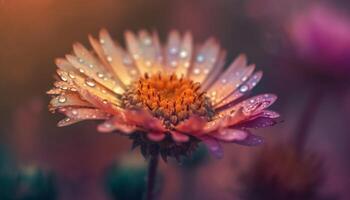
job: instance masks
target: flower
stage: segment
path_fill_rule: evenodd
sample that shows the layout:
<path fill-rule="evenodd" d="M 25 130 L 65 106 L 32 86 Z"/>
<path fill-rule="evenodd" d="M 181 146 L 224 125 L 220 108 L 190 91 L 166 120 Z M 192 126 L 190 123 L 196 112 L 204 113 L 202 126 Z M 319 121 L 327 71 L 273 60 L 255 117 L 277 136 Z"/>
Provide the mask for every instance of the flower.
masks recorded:
<path fill-rule="evenodd" d="M 224 72 L 225 60 L 225 51 L 221 50 L 218 43 L 213 39 L 209 39 L 203 44 L 195 48 L 192 42 L 192 35 L 188 32 L 182 36 L 176 31 L 172 31 L 169 35 L 167 44 L 162 47 L 156 33 L 151 34 L 145 31 L 140 31 L 137 35 L 129 31 L 125 32 L 127 51 L 113 41 L 105 29 L 100 31 L 99 40 L 88 36 L 94 51 L 90 51 L 78 42 L 73 45 L 73 54 L 66 55 L 65 59 L 60 58 L 55 61 L 58 67 L 57 73 L 60 78 L 48 93 L 53 96 L 49 106 L 51 111 L 57 111 L 68 116 L 57 124 L 63 126 L 86 120 L 105 120 L 98 128 L 99 132 L 107 132 L 118 131 L 130 137 L 134 141 L 133 146 L 141 146 L 141 150 L 145 157 L 159 152 L 163 158 L 170 156 L 178 157 L 192 152 L 202 140 L 216 156 L 221 157 L 223 153 L 219 142 L 236 143 L 246 145 L 256 145 L 262 143 L 262 138 L 251 134 L 248 128 L 257 128 L 270 126 L 275 124 L 279 114 L 265 109 L 275 102 L 276 96 L 272 94 L 264 94 L 242 100 L 249 91 L 256 86 L 262 76 L 262 71 L 254 72 L 255 64 L 247 65 L 246 55 L 239 55 Z"/>
<path fill-rule="evenodd" d="M 333 8 L 326 4 L 311 4 L 310 6 L 290 17 L 289 21 L 287 21 L 287 34 L 299 60 L 303 61 L 307 66 L 311 66 L 318 71 L 332 75 L 342 76 L 350 72 L 350 18 L 344 14 L 338 9 Z"/>

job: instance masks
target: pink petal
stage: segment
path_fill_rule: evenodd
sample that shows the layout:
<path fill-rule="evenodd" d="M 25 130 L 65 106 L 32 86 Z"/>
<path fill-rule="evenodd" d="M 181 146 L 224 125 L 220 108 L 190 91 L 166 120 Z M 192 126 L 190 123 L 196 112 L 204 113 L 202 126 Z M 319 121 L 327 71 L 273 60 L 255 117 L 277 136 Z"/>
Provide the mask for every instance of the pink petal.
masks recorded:
<path fill-rule="evenodd" d="M 188 72 L 188 77 L 195 82 L 197 82 L 202 83 L 207 77 L 213 69 L 218 59 L 220 50 L 220 47 L 218 43 L 215 39 L 211 38 L 204 43 L 204 44 L 199 47 L 195 53 L 194 58 L 193 65 Z"/>
<path fill-rule="evenodd" d="M 219 142 L 215 139 L 211 137 L 205 136 L 203 137 L 201 137 L 201 138 L 203 142 L 208 148 L 210 152 L 211 152 L 213 156 L 219 159 L 223 157 L 223 151 L 221 146 Z"/>
<path fill-rule="evenodd" d="M 147 138 L 153 141 L 157 142 L 162 141 L 165 137 L 166 135 L 164 133 L 160 132 L 161 133 L 157 132 L 149 132 L 151 133 L 147 133 Z"/>
<path fill-rule="evenodd" d="M 165 128 L 160 120 L 151 115 L 149 111 L 143 110 L 139 109 L 141 110 L 126 110 L 125 113 L 126 123 L 131 124 L 136 126 L 141 127 L 148 130 L 152 130 L 158 132 L 165 132 L 166 130 L 166 128 Z"/>
<path fill-rule="evenodd" d="M 234 127 L 239 128 L 263 128 L 275 125 L 278 122 L 274 119 L 273 119 L 266 117 L 259 117 L 252 120 L 246 121 L 234 126 Z"/>
<path fill-rule="evenodd" d="M 114 116 L 113 118 L 103 123 L 98 126 L 98 131 L 101 132 L 106 132 L 104 133 L 115 131 L 117 130 L 123 132 L 121 133 L 129 134 L 137 130 L 137 129 L 135 126 L 126 124 L 124 120 L 123 121 L 122 116 Z"/>
<path fill-rule="evenodd" d="M 186 120 L 175 127 L 176 130 L 180 132 L 182 132 L 193 135 L 197 135 L 202 134 L 203 130 L 204 127 L 207 122 L 206 120 L 198 116 L 193 116 Z"/>
<path fill-rule="evenodd" d="M 249 134 L 246 139 L 245 139 L 241 141 L 235 141 L 233 142 L 241 145 L 252 146 L 256 146 L 262 144 L 264 141 L 262 137 L 251 134 Z"/>
<path fill-rule="evenodd" d="M 228 142 L 237 141 L 241 141 L 247 138 L 247 137 L 249 133 L 245 131 L 237 129 L 223 129 L 219 130 L 215 133 L 214 134 L 210 134 L 210 136 L 214 137 L 222 141 Z"/>
<path fill-rule="evenodd" d="M 230 107 L 234 105 L 239 98 L 245 95 L 250 91 L 258 84 L 262 77 L 263 73 L 260 71 L 258 71 L 249 77 L 249 79 L 245 82 L 240 83 L 242 84 L 237 85 L 237 89 L 218 104 L 214 107 L 219 110 L 223 109 L 221 107 L 229 108 Z"/>
<path fill-rule="evenodd" d="M 185 142 L 189 141 L 190 138 L 188 138 L 190 137 L 186 135 L 175 131 L 172 131 L 170 132 L 172 137 L 174 141 L 179 142 Z"/>

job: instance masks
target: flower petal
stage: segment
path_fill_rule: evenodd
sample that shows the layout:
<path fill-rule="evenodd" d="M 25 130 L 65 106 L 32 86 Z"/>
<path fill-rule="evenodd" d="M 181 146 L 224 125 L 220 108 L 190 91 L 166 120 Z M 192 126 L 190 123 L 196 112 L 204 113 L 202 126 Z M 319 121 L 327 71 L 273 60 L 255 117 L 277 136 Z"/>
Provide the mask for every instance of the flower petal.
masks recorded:
<path fill-rule="evenodd" d="M 159 39 L 156 33 L 152 35 L 145 31 L 140 31 L 138 36 L 128 30 L 125 34 L 125 37 L 128 49 L 131 55 L 135 62 L 137 67 L 142 75 L 146 73 L 150 74 L 154 74 L 163 71 L 162 55 L 162 51 L 160 45 Z"/>
<path fill-rule="evenodd" d="M 219 159 L 223 157 L 223 152 L 222 148 L 220 144 L 217 140 L 217 139 L 211 137 L 205 136 L 201 138 L 203 142 L 208 148 L 210 152 L 211 152 L 213 156 Z"/>
<path fill-rule="evenodd" d="M 110 114 L 107 113 L 102 111 L 102 110 L 91 108 L 79 108 L 69 107 L 67 108 L 60 108 L 59 111 L 60 112 L 64 114 L 68 117 L 75 120 L 85 120 L 94 119 L 92 120 L 101 119 L 106 119 L 110 118 Z"/>
<path fill-rule="evenodd" d="M 186 135 L 175 131 L 172 131 L 170 132 L 172 137 L 174 141 L 179 142 L 185 142 L 189 141 L 190 138 L 188 138 L 190 137 Z"/>
<path fill-rule="evenodd" d="M 262 137 L 251 134 L 249 134 L 246 138 L 246 139 L 239 141 L 234 141 L 234 143 L 247 146 L 256 146 L 261 144 L 265 141 L 264 140 Z"/>
<path fill-rule="evenodd" d="M 106 121 L 98 126 L 98 131 L 100 132 L 104 132 L 106 133 L 114 131 L 119 131 L 125 134 L 129 134 L 137 130 L 136 126 L 126 124 L 126 123 L 122 117 L 123 116 L 115 116 L 109 120 Z"/>
<path fill-rule="evenodd" d="M 259 118 L 255 118 L 255 119 L 243 122 L 235 126 L 237 128 L 263 128 L 272 126 L 276 124 L 278 122 L 274 119 L 273 119 L 266 117 L 257 117 Z"/>
<path fill-rule="evenodd" d="M 93 45 L 95 49 L 99 49 L 102 53 L 99 54 L 100 59 L 104 60 L 106 65 L 110 66 L 114 74 L 122 81 L 124 85 L 128 85 L 139 77 L 139 72 L 132 59 L 130 55 L 121 47 L 117 44 L 114 41 L 110 36 L 106 29 L 102 29 L 99 35 L 101 40 L 98 42 L 91 37 L 90 36 L 90 41 Z"/>
<path fill-rule="evenodd" d="M 179 33 L 180 32 L 175 31 L 171 31 L 168 37 L 168 40 L 164 54 L 165 54 L 166 63 L 165 66 L 165 71 L 170 73 L 174 73 L 179 77 L 183 76 L 186 77 L 188 72 L 188 70 L 191 64 L 192 53 L 193 49 L 193 41 L 192 36 L 191 34 L 187 32 L 182 38 Z"/>
<path fill-rule="evenodd" d="M 237 89 L 238 89 L 240 85 L 244 82 L 248 80 L 249 77 L 253 72 L 255 68 L 255 65 L 252 65 L 246 66 L 247 63 L 245 55 L 241 55 L 237 58 L 236 58 L 226 71 L 221 75 L 213 85 L 209 88 L 208 93 L 214 105 L 214 106 L 221 102 L 223 99 L 227 97 Z"/>
<path fill-rule="evenodd" d="M 162 141 L 165 137 L 166 135 L 164 133 L 160 132 L 149 132 L 151 133 L 147 133 L 147 138 L 153 141 L 158 142 Z"/>
<path fill-rule="evenodd" d="M 249 133 L 243 130 L 236 129 L 232 129 L 224 128 L 226 129 L 221 129 L 214 133 L 215 134 L 210 134 L 210 136 L 214 137 L 222 141 L 226 142 L 241 141 L 247 138 L 249 134 Z"/>
<path fill-rule="evenodd" d="M 208 75 L 212 70 L 216 63 L 219 56 L 220 48 L 219 44 L 212 38 L 210 38 L 196 51 L 193 63 L 188 74 L 188 76 L 192 81 L 201 83 L 206 79 Z"/>
<path fill-rule="evenodd" d="M 221 107 L 229 107 L 236 102 L 234 101 L 246 94 L 250 91 L 258 84 L 262 77 L 263 73 L 260 71 L 258 71 L 249 77 L 249 78 L 246 82 L 242 82 L 238 87 L 238 90 L 236 90 L 231 94 L 225 98 L 219 103 L 216 105 L 215 106 L 216 109 L 221 109 Z"/>
<path fill-rule="evenodd" d="M 230 119 L 228 125 L 233 125 L 233 120 L 235 123 L 239 122 L 232 117 L 230 116 L 240 114 L 237 112 L 241 110 L 241 111 L 244 116 L 243 117 L 242 115 L 240 120 L 244 120 L 250 117 L 253 117 L 265 111 L 262 111 L 267 108 L 275 102 L 277 98 L 275 95 L 271 94 L 262 94 L 264 95 L 259 95 L 245 100 L 227 109 L 221 111 L 217 114 L 218 118 L 222 118 L 226 116 Z"/>
<path fill-rule="evenodd" d="M 206 120 L 198 116 L 193 116 L 188 119 L 182 122 L 174 128 L 178 131 L 192 135 L 197 135 L 202 134 L 203 129 L 206 123 Z"/>
<path fill-rule="evenodd" d="M 92 104 L 86 101 L 81 99 L 79 95 L 76 93 L 65 93 L 67 94 L 62 94 L 58 96 L 52 98 L 49 105 L 49 110 L 52 111 L 53 111 L 59 108 L 66 107 L 70 107 L 74 106 L 79 107 L 94 107 Z"/>
<path fill-rule="evenodd" d="M 139 109 L 141 110 L 127 110 L 123 113 L 125 113 L 126 123 L 148 130 L 150 130 L 158 132 L 165 132 L 166 130 L 161 121 L 150 114 L 150 112 L 145 110 Z"/>
<path fill-rule="evenodd" d="M 115 77 L 100 66 L 97 64 L 90 63 L 89 61 L 82 58 L 79 58 L 75 56 L 71 55 L 66 55 L 67 60 L 77 69 L 79 70 L 79 72 L 85 75 L 92 80 L 96 81 L 97 82 L 103 86 L 116 93 L 116 94 L 120 94 L 124 91 L 124 87 L 120 81 Z M 82 54 L 84 53 L 79 53 Z"/>
<path fill-rule="evenodd" d="M 208 75 L 205 81 L 203 82 L 201 87 L 203 91 L 207 91 L 208 89 L 218 77 L 224 70 L 226 59 L 226 51 L 222 50 L 221 51 L 218 57 L 218 60 L 217 60 L 213 69 Z"/>

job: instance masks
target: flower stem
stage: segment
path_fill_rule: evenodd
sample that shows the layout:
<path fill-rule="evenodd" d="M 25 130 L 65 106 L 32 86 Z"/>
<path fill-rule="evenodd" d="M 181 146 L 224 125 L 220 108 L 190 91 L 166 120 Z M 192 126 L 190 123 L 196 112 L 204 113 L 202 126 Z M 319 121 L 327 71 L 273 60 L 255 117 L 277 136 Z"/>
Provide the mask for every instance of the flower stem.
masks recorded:
<path fill-rule="evenodd" d="M 316 87 L 311 93 L 309 99 L 300 119 L 296 131 L 295 140 L 295 144 L 296 150 L 300 152 L 303 151 L 306 141 L 310 133 L 309 129 L 310 129 L 311 125 L 315 118 L 318 110 L 322 101 L 323 93 L 323 89 L 320 87 Z"/>
<path fill-rule="evenodd" d="M 157 170 L 158 164 L 158 160 L 159 158 L 158 153 L 150 156 L 149 164 L 148 169 L 147 183 L 146 200 L 153 200 L 154 198 L 154 191 L 156 180 Z"/>

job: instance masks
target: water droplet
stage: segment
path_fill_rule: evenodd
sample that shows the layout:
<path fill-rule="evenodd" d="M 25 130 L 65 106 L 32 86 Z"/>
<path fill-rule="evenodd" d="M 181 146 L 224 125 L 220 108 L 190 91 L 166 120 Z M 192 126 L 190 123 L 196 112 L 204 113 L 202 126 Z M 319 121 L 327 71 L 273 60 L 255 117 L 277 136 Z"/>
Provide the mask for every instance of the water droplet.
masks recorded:
<path fill-rule="evenodd" d="M 80 68 L 79 71 L 82 73 L 86 72 L 83 70 L 85 69 Z"/>
<path fill-rule="evenodd" d="M 104 99 L 102 102 L 103 104 L 107 104 L 108 102 L 108 101 Z"/>
<path fill-rule="evenodd" d="M 152 40 L 148 37 L 146 37 L 143 42 L 146 46 L 148 46 L 152 44 Z"/>
<path fill-rule="evenodd" d="M 95 66 L 92 64 L 87 65 L 90 67 L 88 68 L 93 68 Z"/>
<path fill-rule="evenodd" d="M 241 79 L 242 82 L 243 80 L 243 82 L 247 80 L 249 78 L 247 76 L 243 76 Z"/>
<path fill-rule="evenodd" d="M 60 75 L 61 79 L 61 80 L 66 82 L 68 80 L 66 76 L 64 75 Z"/>
<path fill-rule="evenodd" d="M 84 61 L 82 58 L 78 58 L 78 62 L 81 63 L 85 62 Z"/>
<path fill-rule="evenodd" d="M 137 54 L 133 54 L 134 59 L 137 60 L 141 57 Z"/>
<path fill-rule="evenodd" d="M 240 92 L 243 93 L 247 92 L 249 88 L 247 85 L 242 85 L 239 89 Z"/>
<path fill-rule="evenodd" d="M 112 62 L 112 57 L 111 56 L 107 56 L 107 58 L 106 58 L 108 62 Z"/>
<path fill-rule="evenodd" d="M 130 71 L 131 76 L 132 75 L 136 75 L 137 73 L 138 72 L 134 69 Z"/>
<path fill-rule="evenodd" d="M 105 44 L 105 40 L 104 39 L 100 39 L 100 43 L 103 44 Z"/>
<path fill-rule="evenodd" d="M 97 72 L 97 76 L 100 78 L 104 78 L 105 75 L 101 72 Z"/>
<path fill-rule="evenodd" d="M 169 50 L 170 54 L 176 54 L 178 51 L 179 50 L 175 47 L 171 47 Z"/>
<path fill-rule="evenodd" d="M 131 65 L 132 63 L 131 59 L 127 56 L 125 56 L 123 60 L 123 63 L 126 65 Z"/>
<path fill-rule="evenodd" d="M 72 119 L 68 118 L 65 118 L 64 121 L 66 122 L 68 122 Z"/>
<path fill-rule="evenodd" d="M 202 63 L 203 62 L 205 58 L 202 54 L 198 54 L 196 58 L 196 61 L 200 63 Z"/>
<path fill-rule="evenodd" d="M 200 69 L 199 68 L 195 68 L 193 71 L 193 73 L 197 75 L 200 74 Z"/>
<path fill-rule="evenodd" d="M 170 65 L 173 67 L 176 67 L 177 66 L 177 62 L 174 60 L 175 61 L 171 61 Z"/>
<path fill-rule="evenodd" d="M 147 67 L 151 67 L 152 65 L 151 61 L 146 61 L 145 64 Z"/>
<path fill-rule="evenodd" d="M 182 50 L 179 55 L 181 58 L 185 58 L 189 55 L 188 54 L 186 50 Z"/>
<path fill-rule="evenodd" d="M 190 62 L 185 62 L 184 65 L 185 68 L 189 68 L 190 66 Z"/>
<path fill-rule="evenodd" d="M 85 81 L 86 85 L 90 86 L 91 87 L 95 87 L 96 85 L 96 83 L 91 79 L 86 79 Z"/>
<path fill-rule="evenodd" d="M 64 103 L 68 100 L 67 99 L 66 97 L 61 95 L 61 96 L 58 97 L 58 102 L 60 103 Z"/>
<path fill-rule="evenodd" d="M 227 80 L 226 79 L 222 79 L 221 82 L 222 84 L 226 84 L 227 82 Z"/>
<path fill-rule="evenodd" d="M 78 111 L 76 110 L 72 110 L 72 114 L 74 115 L 78 115 Z"/>
<path fill-rule="evenodd" d="M 70 73 L 69 71 L 68 76 L 73 79 L 75 78 L 75 75 L 71 72 Z"/>

